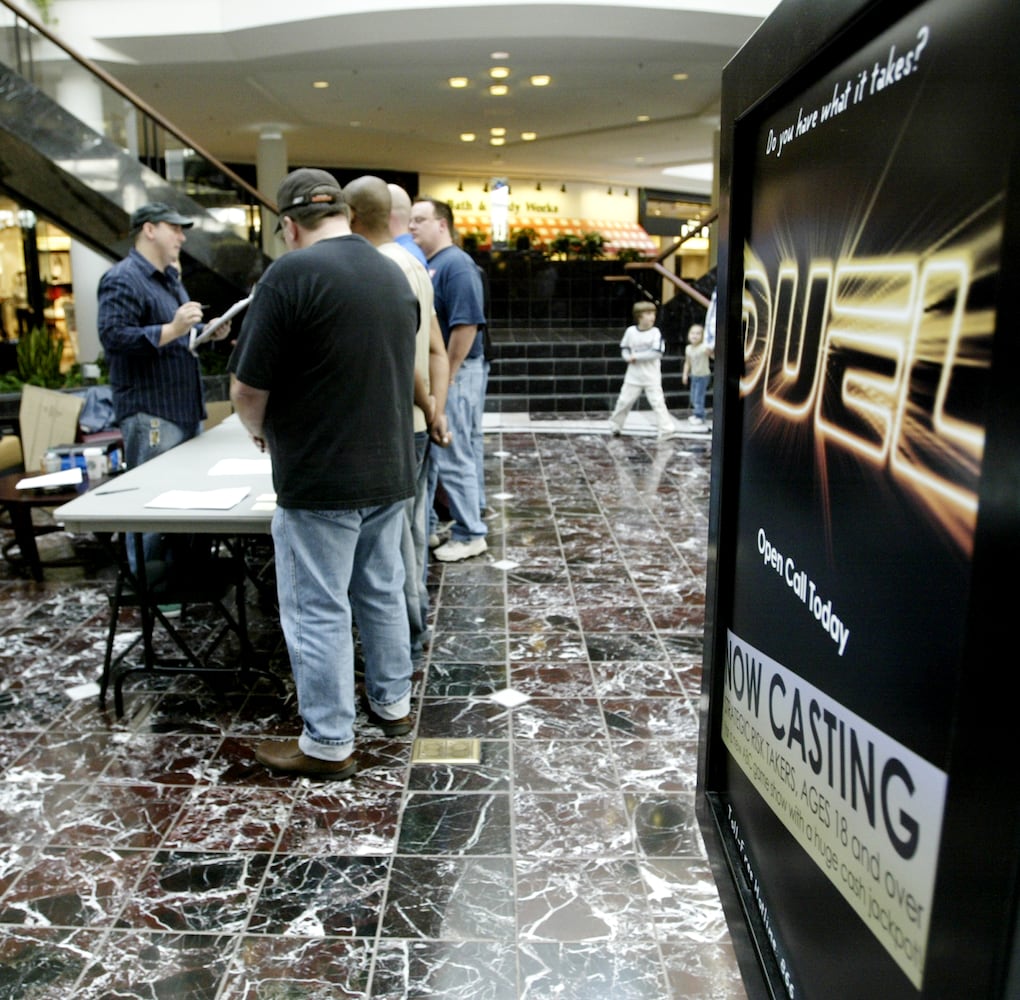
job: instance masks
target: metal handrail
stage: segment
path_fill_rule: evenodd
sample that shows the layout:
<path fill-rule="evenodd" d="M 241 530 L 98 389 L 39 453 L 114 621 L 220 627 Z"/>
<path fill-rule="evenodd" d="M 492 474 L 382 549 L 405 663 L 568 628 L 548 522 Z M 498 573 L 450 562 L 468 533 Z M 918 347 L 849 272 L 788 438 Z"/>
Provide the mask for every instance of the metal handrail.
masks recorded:
<path fill-rule="evenodd" d="M 137 109 L 148 119 L 199 155 L 257 203 L 273 213 L 277 214 L 277 206 L 241 177 L 187 135 L 118 80 L 87 57 L 79 53 L 48 29 L 46 25 L 8 0 L 0 0 L 0 4 L 12 12 L 16 19 L 15 27 L 17 31 L 17 20 L 21 20 L 114 91 Z M 19 60 L 18 72 L 24 75 L 21 59 L 21 46 L 19 42 L 17 49 Z M 31 69 L 31 55 L 29 49 L 29 64 Z"/>

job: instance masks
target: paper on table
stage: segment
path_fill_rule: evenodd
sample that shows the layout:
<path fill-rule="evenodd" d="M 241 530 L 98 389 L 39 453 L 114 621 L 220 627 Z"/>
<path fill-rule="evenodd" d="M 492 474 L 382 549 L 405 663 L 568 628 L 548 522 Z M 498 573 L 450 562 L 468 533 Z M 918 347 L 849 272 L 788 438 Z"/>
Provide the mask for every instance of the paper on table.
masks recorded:
<path fill-rule="evenodd" d="M 219 317 L 205 324 L 201 334 L 196 334 L 196 328 L 191 329 L 189 341 L 189 349 L 192 350 L 210 338 L 222 324 L 230 320 L 239 312 L 249 304 L 250 296 L 235 303 Z"/>
<path fill-rule="evenodd" d="M 83 470 L 79 465 L 69 469 L 22 479 L 16 483 L 16 489 L 48 488 L 62 486 L 77 485 L 83 481 Z"/>
<path fill-rule="evenodd" d="M 231 509 L 250 493 L 250 487 L 233 487 L 214 490 L 199 491 L 171 490 L 161 494 L 146 504 L 146 508 L 180 509 L 185 510 L 193 509 L 222 510 Z"/>
<path fill-rule="evenodd" d="M 272 470 L 271 459 L 267 458 L 235 459 L 221 459 L 208 471 L 210 476 L 271 474 Z"/>

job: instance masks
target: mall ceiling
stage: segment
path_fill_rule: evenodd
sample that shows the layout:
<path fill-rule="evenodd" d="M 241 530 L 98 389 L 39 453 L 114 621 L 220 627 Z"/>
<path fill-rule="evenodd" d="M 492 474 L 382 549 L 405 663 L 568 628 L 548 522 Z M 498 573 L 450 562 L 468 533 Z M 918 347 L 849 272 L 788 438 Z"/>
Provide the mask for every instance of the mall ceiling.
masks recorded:
<path fill-rule="evenodd" d="M 704 0 L 700 7 L 762 12 L 760 16 L 678 9 L 695 4 L 661 2 L 636 5 L 531 3 L 475 5 L 336 14 L 259 27 L 162 35 L 130 33 L 130 25 L 88 26 L 95 39 L 93 58 L 214 155 L 227 162 L 254 163 L 261 130 L 280 128 L 291 164 L 411 171 L 469 178 L 500 176 L 544 182 L 578 180 L 709 195 L 712 181 L 663 172 L 711 163 L 719 113 L 722 69 L 775 3 L 763 0 L 741 3 Z M 493 66 L 509 68 L 507 96 L 491 96 Z M 491 129 L 506 129 L 505 145 L 490 145 Z M 468 86 L 454 90 L 447 81 L 452 76 L 467 77 Z M 539 73 L 551 77 L 547 87 L 534 86 L 529 79 Z M 474 143 L 460 140 L 465 131 L 477 135 Z"/>

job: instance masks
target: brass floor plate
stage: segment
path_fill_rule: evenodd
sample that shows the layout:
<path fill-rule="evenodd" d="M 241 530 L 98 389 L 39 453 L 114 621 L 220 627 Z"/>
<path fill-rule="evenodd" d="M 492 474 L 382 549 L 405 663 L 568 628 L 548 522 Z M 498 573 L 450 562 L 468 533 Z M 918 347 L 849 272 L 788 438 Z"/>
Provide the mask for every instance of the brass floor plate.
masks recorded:
<path fill-rule="evenodd" d="M 481 757 L 481 740 L 476 738 L 453 739 L 447 738 L 419 738 L 414 741 L 412 756 L 412 763 L 454 764 L 479 764 Z"/>

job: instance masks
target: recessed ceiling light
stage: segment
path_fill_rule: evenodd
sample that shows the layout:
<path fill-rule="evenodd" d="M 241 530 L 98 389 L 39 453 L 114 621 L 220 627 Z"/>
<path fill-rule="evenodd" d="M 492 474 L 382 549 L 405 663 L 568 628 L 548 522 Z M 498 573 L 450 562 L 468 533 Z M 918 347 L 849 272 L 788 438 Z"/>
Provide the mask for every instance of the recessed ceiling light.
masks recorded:
<path fill-rule="evenodd" d="M 500 146 L 504 145 L 506 141 L 505 137 L 501 136 L 497 136 L 493 135 L 489 140 L 491 145 L 496 146 Z"/>
<path fill-rule="evenodd" d="M 505 127 L 490 127 L 490 134 L 494 136 L 505 136 L 507 131 Z"/>
<path fill-rule="evenodd" d="M 521 139 L 524 141 L 533 141 L 537 139 L 537 133 L 532 131 L 521 132 Z"/>
<path fill-rule="evenodd" d="M 636 120 L 639 122 L 647 122 L 651 120 L 650 116 L 646 114 L 638 115 Z"/>
<path fill-rule="evenodd" d="M 672 75 L 672 79 L 679 82 L 687 80 L 689 78 L 689 74 L 685 72 L 677 72 Z"/>
<path fill-rule="evenodd" d="M 694 180 L 711 181 L 714 173 L 714 168 L 712 162 L 705 162 L 703 163 L 694 163 L 666 168 L 662 171 L 665 175 L 685 178 Z"/>
<path fill-rule="evenodd" d="M 473 142 L 476 138 L 476 134 L 472 132 L 465 132 L 460 134 L 460 140 L 463 142 Z"/>
<path fill-rule="evenodd" d="M 327 89 L 330 85 L 328 81 L 323 81 L 321 80 L 313 82 L 312 86 L 316 89 Z"/>
<path fill-rule="evenodd" d="M 500 80 L 508 78 L 510 75 L 510 69 L 505 66 L 494 66 L 488 71 L 491 78 Z"/>
<path fill-rule="evenodd" d="M 530 83 L 536 87 L 543 87 L 549 85 L 551 81 L 551 76 L 544 74 L 530 76 Z"/>
<path fill-rule="evenodd" d="M 490 53 L 490 58 L 497 61 L 501 60 L 505 60 L 509 58 L 509 53 L 504 51 Z"/>
<path fill-rule="evenodd" d="M 509 87 L 504 84 L 494 84 L 489 87 L 489 93 L 493 96 L 503 96 L 507 95 L 509 91 Z"/>
<path fill-rule="evenodd" d="M 457 89 L 466 88 L 469 83 L 468 77 L 457 76 L 459 77 L 451 77 L 448 79 L 449 87 Z"/>

